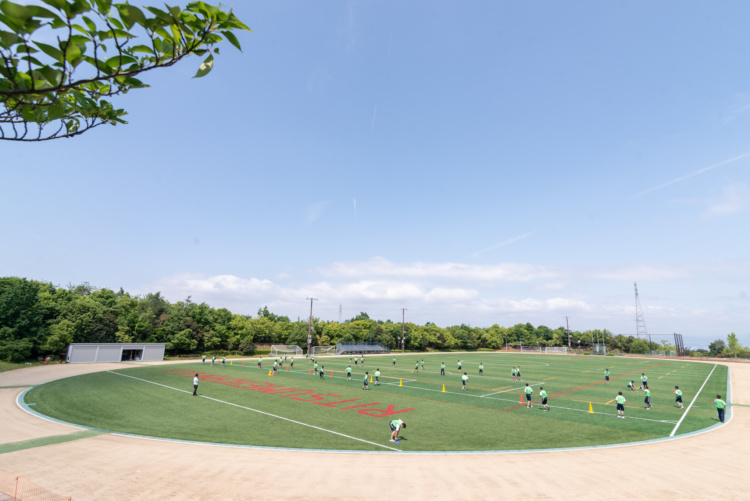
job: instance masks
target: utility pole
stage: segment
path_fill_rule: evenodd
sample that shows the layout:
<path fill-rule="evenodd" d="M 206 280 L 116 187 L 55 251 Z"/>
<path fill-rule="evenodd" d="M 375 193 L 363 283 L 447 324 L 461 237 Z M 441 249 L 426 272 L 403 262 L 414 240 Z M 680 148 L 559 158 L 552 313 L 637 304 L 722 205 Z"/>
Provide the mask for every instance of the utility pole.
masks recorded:
<path fill-rule="evenodd" d="M 571 343 L 571 337 L 569 329 L 569 325 L 568 321 L 569 317 L 567 316 L 565 316 L 566 320 L 566 331 L 568 338 L 569 348 L 572 348 Z"/>
<path fill-rule="evenodd" d="M 311 349 L 312 335 L 312 321 L 313 301 L 315 301 L 319 299 L 315 298 L 310 297 L 305 299 L 310 300 L 311 305 L 310 308 L 310 312 L 308 328 L 308 332 L 307 347 L 308 345 L 307 353 L 309 354 Z"/>
<path fill-rule="evenodd" d="M 402 353 L 406 352 L 405 351 L 405 311 L 407 311 L 407 309 L 402 307 Z"/>

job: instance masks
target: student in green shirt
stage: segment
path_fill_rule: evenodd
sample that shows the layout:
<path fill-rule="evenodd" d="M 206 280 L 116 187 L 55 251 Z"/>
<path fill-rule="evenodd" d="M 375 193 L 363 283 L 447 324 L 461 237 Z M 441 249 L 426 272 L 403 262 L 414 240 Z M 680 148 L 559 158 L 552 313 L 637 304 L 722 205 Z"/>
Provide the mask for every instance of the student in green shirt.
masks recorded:
<path fill-rule="evenodd" d="M 441 370 L 440 374 L 443 376 L 445 376 L 445 364 L 443 361 L 441 364 Z"/>
<path fill-rule="evenodd" d="M 225 365 L 226 358 L 223 356 L 222 357 L 222 366 L 226 366 Z"/>
<path fill-rule="evenodd" d="M 457 365 L 457 369 L 460 371 L 462 367 L 462 363 L 461 360 L 458 360 Z"/>
<path fill-rule="evenodd" d="M 646 404 L 647 405 L 646 410 L 650 410 L 651 408 L 650 400 L 651 401 L 650 395 L 650 391 L 647 387 L 644 391 L 645 399 L 644 401 Z"/>
<path fill-rule="evenodd" d="M 635 391 L 635 384 L 633 380 L 632 379 L 629 383 L 628 381 L 628 389 L 631 391 Z"/>
<path fill-rule="evenodd" d="M 466 383 L 469 378 L 466 372 L 465 371 L 462 377 L 462 390 L 466 390 Z"/>
<path fill-rule="evenodd" d="M 350 364 L 353 360 L 353 355 L 350 354 Z"/>
<path fill-rule="evenodd" d="M 392 360 L 393 367 L 395 367 L 396 363 L 396 361 L 395 356 Z"/>
<path fill-rule="evenodd" d="M 479 366 L 479 375 L 483 375 L 483 365 L 480 361 Z"/>
<path fill-rule="evenodd" d="M 422 359 L 421 362 L 421 367 L 424 371 L 424 359 Z"/>
<path fill-rule="evenodd" d="M 379 385 L 379 379 L 380 373 L 379 368 L 377 368 L 374 374 L 375 378 L 375 382 L 374 383 L 375 385 Z"/>
<path fill-rule="evenodd" d="M 206 360 L 206 356 L 204 353 L 202 356 L 202 362 L 204 365 Z"/>
<path fill-rule="evenodd" d="M 619 392 L 617 398 L 616 396 L 617 408 L 617 417 L 620 418 L 625 418 L 624 413 L 625 408 L 624 407 L 626 400 L 622 393 L 623 392 Z"/>
<path fill-rule="evenodd" d="M 677 403 L 680 409 L 683 409 L 682 394 L 682 392 L 677 385 L 675 388 L 674 394 L 676 395 L 675 400 Z"/>
<path fill-rule="evenodd" d="M 419 369 L 419 362 L 417 362 L 419 361 L 415 362 L 415 370 L 418 371 Z"/>
<path fill-rule="evenodd" d="M 516 374 L 516 368 L 517 367 L 513 366 L 512 371 L 512 376 L 513 382 L 515 382 L 517 381 Z"/>
<path fill-rule="evenodd" d="M 360 360 L 362 365 L 364 365 L 365 361 L 365 359 L 364 355 L 362 355 Z"/>
<path fill-rule="evenodd" d="M 370 373 L 366 372 L 363 381 L 363 390 L 369 390 L 368 383 L 369 374 Z"/>
<path fill-rule="evenodd" d="M 324 374 L 325 370 L 324 366 L 321 366 L 319 374 L 320 379 L 324 379 Z"/>
<path fill-rule="evenodd" d="M 314 363 L 314 371 L 312 372 L 317 373 L 318 371 L 318 364 L 316 363 Z"/>
<path fill-rule="evenodd" d="M 644 389 L 648 389 L 648 379 L 646 375 L 645 377 L 645 373 L 642 373 L 642 378 L 641 376 L 642 384 L 642 388 Z"/>
<path fill-rule="evenodd" d="M 347 380 L 351 381 L 352 370 L 350 366 L 348 366 L 346 370 L 347 374 Z"/>
<path fill-rule="evenodd" d="M 519 366 L 518 365 L 516 371 L 516 375 L 518 379 L 518 380 L 523 381 L 523 379 L 521 373 L 521 367 Z"/>
<path fill-rule="evenodd" d="M 526 388 L 525 386 L 524 391 L 526 395 L 527 404 L 527 408 L 529 408 L 533 407 L 531 403 L 532 393 L 532 388 L 530 387 L 528 383 L 526 383 Z"/>
<path fill-rule="evenodd" d="M 539 395 L 542 400 L 543 410 L 548 412 L 549 408 L 547 404 L 548 400 L 548 396 L 546 391 L 545 391 L 543 387 L 540 387 L 540 390 Z"/>
<path fill-rule="evenodd" d="M 406 429 L 406 423 L 402 420 L 398 419 L 390 422 L 389 425 L 392 432 L 391 435 L 390 441 L 398 444 L 400 443 L 398 435 L 401 428 Z"/>
<path fill-rule="evenodd" d="M 726 402 L 721 399 L 721 395 L 716 395 L 716 399 L 711 402 L 716 406 L 718 414 L 719 419 L 721 423 L 724 423 L 725 418 Z"/>
<path fill-rule="evenodd" d="M 609 369 L 605 369 L 604 374 L 605 380 L 605 384 L 608 385 L 609 383 L 610 378 L 610 374 Z"/>

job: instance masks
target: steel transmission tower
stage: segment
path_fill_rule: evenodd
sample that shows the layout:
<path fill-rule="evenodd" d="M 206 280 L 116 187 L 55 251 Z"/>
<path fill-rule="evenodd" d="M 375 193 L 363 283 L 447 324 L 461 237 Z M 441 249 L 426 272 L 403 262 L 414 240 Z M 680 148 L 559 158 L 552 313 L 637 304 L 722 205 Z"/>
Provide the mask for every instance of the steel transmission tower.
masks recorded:
<path fill-rule="evenodd" d="M 640 338 L 643 334 L 644 338 L 648 338 L 649 344 L 649 349 L 651 349 L 650 346 L 651 339 L 648 334 L 642 309 L 640 301 L 637 287 L 637 283 L 634 283 L 635 292 L 636 314 L 636 337 Z"/>

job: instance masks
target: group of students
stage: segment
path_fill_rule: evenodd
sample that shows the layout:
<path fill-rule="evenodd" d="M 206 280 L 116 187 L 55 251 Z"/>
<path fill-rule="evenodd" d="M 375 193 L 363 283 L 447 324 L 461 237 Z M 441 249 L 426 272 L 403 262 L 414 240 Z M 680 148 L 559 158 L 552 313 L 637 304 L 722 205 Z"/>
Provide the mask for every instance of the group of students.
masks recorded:
<path fill-rule="evenodd" d="M 226 357 L 222 356 L 221 362 L 221 366 L 224 367 L 226 364 Z M 216 364 L 216 357 L 217 356 L 213 355 L 211 360 L 211 364 L 212 366 Z M 206 362 L 206 356 L 204 353 L 202 356 L 202 363 L 205 364 Z"/>
<path fill-rule="evenodd" d="M 652 409 L 650 390 L 648 386 L 648 378 L 643 372 L 641 378 L 641 385 L 637 389 L 634 380 L 628 381 L 627 385 L 628 391 L 644 390 L 644 402 L 646 406 L 646 410 Z M 721 395 L 716 395 L 716 399 L 712 400 L 712 404 L 716 406 L 719 419 L 723 424 L 725 418 L 726 402 L 722 400 Z M 616 397 L 617 413 L 617 418 L 625 418 L 624 413 L 626 400 L 621 390 Z M 675 401 L 680 409 L 684 409 L 682 397 L 682 391 L 675 385 L 673 393 L 675 396 Z M 609 369 L 605 369 L 604 374 L 605 384 L 609 384 L 610 377 L 610 373 Z"/>
<path fill-rule="evenodd" d="M 648 411 L 652 408 L 650 391 L 646 374 L 641 373 L 641 385 L 637 388 L 634 380 L 627 382 L 628 391 L 644 390 L 644 402 Z M 716 406 L 720 422 L 724 422 L 727 403 L 722 399 L 720 394 L 711 403 Z M 624 414 L 626 399 L 621 390 L 615 398 L 618 418 L 625 418 Z M 539 387 L 539 396 L 542 400 L 543 410 L 549 411 L 548 396 L 544 388 Z M 527 382 L 524 390 L 527 408 L 533 407 L 531 402 L 533 390 Z M 522 381 L 521 366 L 513 366 L 511 372 L 513 382 Z M 287 359 L 287 355 L 274 359 L 272 372 L 273 376 Z M 680 409 L 684 409 L 682 398 L 682 391 L 675 385 L 674 393 L 676 403 Z M 315 373 L 323 380 L 326 366 L 319 367 L 313 356 L 312 361 Z M 358 358 L 350 355 L 350 362 L 354 361 L 355 367 L 360 362 L 364 367 L 365 359 L 364 354 Z M 362 390 L 369 390 L 370 377 L 369 372 L 365 372 Z M 469 377 L 466 371 L 462 375 L 462 390 L 465 390 Z M 604 381 L 607 386 L 610 381 L 611 374 L 608 368 L 604 370 Z M 415 362 L 415 370 L 424 369 L 425 363 L 423 359 Z M 374 385 L 379 385 L 380 371 L 378 367 L 374 374 Z M 352 381 L 352 369 L 350 364 L 346 369 L 347 380 Z M 440 375 L 445 376 L 445 363 L 441 362 Z M 479 366 L 479 376 L 484 374 L 484 366 L 480 361 Z M 194 382 L 194 395 L 196 395 L 198 379 L 196 374 Z M 457 364 L 458 371 L 462 370 L 462 362 L 458 359 Z M 222 355 L 221 366 L 226 366 L 226 358 Z M 212 365 L 217 364 L 215 354 L 210 361 Z M 258 360 L 258 368 L 262 368 L 262 356 Z M 294 366 L 294 357 L 292 357 L 290 363 L 292 369 Z M 205 353 L 202 357 L 202 364 L 206 363 Z M 395 440 L 398 440 L 398 430 L 395 430 Z M 396 364 L 395 356 L 392 361 L 394 368 Z M 395 441 L 393 435 L 391 441 Z"/>

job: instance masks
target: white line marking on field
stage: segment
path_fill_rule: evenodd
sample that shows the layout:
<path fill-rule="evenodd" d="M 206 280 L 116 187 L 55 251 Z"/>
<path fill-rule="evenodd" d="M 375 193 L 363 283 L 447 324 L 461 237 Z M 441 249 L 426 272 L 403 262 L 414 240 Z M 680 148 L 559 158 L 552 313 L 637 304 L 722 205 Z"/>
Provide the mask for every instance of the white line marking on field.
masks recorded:
<path fill-rule="evenodd" d="M 685 418 L 707 382 L 714 371 L 718 364 L 715 364 L 711 371 L 705 380 L 703 384 L 678 422 L 672 431 L 669 436 L 671 437 L 675 435 L 675 434 L 682 422 Z"/>
<path fill-rule="evenodd" d="M 341 436 L 347 438 L 366 443 L 394 451 L 401 452 L 401 450 L 380 444 L 361 439 L 337 432 L 304 423 L 290 419 L 236 404 L 201 395 L 201 398 L 208 399 L 217 402 L 272 417 L 322 431 Z M 145 382 L 183 393 L 191 394 L 190 391 L 183 390 L 147 380 L 128 375 L 123 374 L 112 371 L 107 371 L 107 372 L 121 376 L 130 378 Z"/>
<path fill-rule="evenodd" d="M 510 389 L 496 392 L 483 395 L 480 396 L 480 398 L 485 398 L 494 395 L 502 393 L 506 393 L 515 391 L 522 390 L 526 387 L 525 386 L 523 387 L 512 388 Z M 539 386 L 540 385 L 544 383 L 536 383 L 534 384 L 530 384 L 529 387 Z"/>

